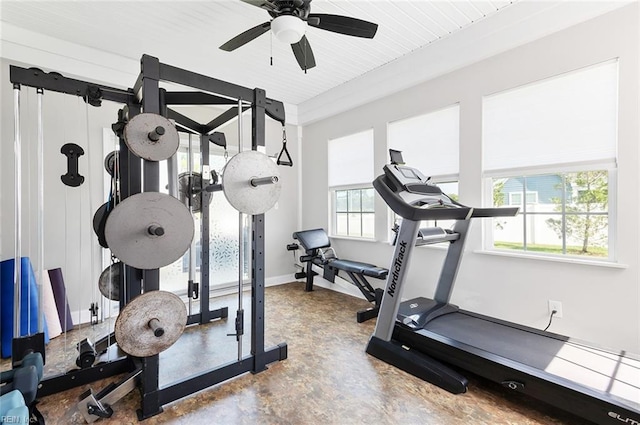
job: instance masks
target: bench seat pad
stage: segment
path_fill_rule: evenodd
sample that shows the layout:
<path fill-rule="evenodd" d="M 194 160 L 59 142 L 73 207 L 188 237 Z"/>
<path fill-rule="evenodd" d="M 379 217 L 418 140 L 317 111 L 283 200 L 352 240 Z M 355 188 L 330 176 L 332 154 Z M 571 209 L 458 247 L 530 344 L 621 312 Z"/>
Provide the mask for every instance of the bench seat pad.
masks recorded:
<path fill-rule="evenodd" d="M 380 279 L 383 279 L 387 276 L 388 270 L 371 264 L 348 260 L 341 259 L 337 259 L 330 262 L 330 266 L 340 270 L 343 270 L 347 272 L 351 272 L 363 274 L 363 275 Z"/>

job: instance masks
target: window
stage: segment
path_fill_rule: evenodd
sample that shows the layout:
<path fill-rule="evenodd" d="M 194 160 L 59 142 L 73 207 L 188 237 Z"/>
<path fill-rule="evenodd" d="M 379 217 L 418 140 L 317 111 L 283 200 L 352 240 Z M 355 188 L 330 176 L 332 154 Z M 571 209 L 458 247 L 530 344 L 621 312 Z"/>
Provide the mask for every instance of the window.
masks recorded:
<path fill-rule="evenodd" d="M 431 182 L 435 183 L 445 194 L 457 201 L 458 197 L 459 147 L 459 105 L 457 104 L 436 111 L 410 118 L 388 123 L 388 148 L 403 151 L 403 157 L 407 165 L 417 168 L 424 174 L 431 177 Z M 449 220 L 423 222 L 421 227 L 451 227 L 455 221 Z M 399 217 L 393 216 L 394 223 L 399 223 Z"/>
<path fill-rule="evenodd" d="M 609 257 L 608 246 L 608 203 L 609 173 L 606 169 L 578 172 L 534 175 L 492 179 L 494 206 L 503 206 L 502 200 L 509 199 L 509 205 L 520 207 L 518 215 L 512 218 L 495 218 L 493 231 L 494 247 L 504 249 L 513 249 L 550 254 L 576 255 L 605 258 Z M 526 205 L 521 203 L 525 190 L 527 199 Z M 520 193 L 512 191 L 520 189 Z M 535 187 L 536 191 L 529 190 Z"/>
<path fill-rule="evenodd" d="M 446 108 L 418 116 L 389 123 L 387 128 L 388 136 L 388 148 L 402 151 L 404 160 L 407 165 L 419 169 L 423 174 L 439 181 L 443 178 L 448 181 L 457 180 L 459 169 L 459 105 L 457 104 Z"/>
<path fill-rule="evenodd" d="M 228 202 L 221 191 L 210 193 L 209 237 L 209 258 L 210 270 L 216 270 L 211 274 L 209 283 L 212 288 L 227 286 L 238 279 L 239 256 L 238 213 Z M 189 262 L 187 251 L 182 258 L 160 269 L 162 288 L 173 292 L 180 293 L 186 290 Z M 180 145 L 176 153 L 177 171 L 178 175 L 188 172 L 188 135 L 181 133 Z M 194 213 L 195 235 L 196 273 L 200 272 L 203 251 L 201 231 L 202 227 L 202 213 Z M 210 168 L 220 174 L 226 164 L 227 160 L 219 148 L 214 148 L 210 153 L 209 160 Z M 192 135 L 193 157 L 193 173 L 202 173 L 202 157 L 200 151 L 200 138 Z M 167 161 L 160 161 L 160 188 L 162 192 L 168 193 L 168 174 Z M 244 253 L 250 252 L 250 219 L 245 215 L 244 228 Z M 245 279 L 249 277 L 251 255 L 245 254 L 244 259 L 243 270 Z"/>
<path fill-rule="evenodd" d="M 518 216 L 496 218 L 485 227 L 486 247 L 536 252 L 552 255 L 576 255 L 614 260 L 614 224 L 613 203 L 611 198 L 615 193 L 617 125 L 617 61 L 610 61 L 483 98 L 483 132 L 485 176 L 488 182 L 487 192 L 494 206 L 520 206 Z"/>
<path fill-rule="evenodd" d="M 458 180 L 454 181 L 446 181 L 436 182 L 435 184 L 440 188 L 442 192 L 450 198 L 455 201 L 459 201 L 459 197 Z M 455 220 L 428 220 L 422 222 L 422 227 L 433 227 L 448 228 L 452 228 L 455 223 Z"/>
<path fill-rule="evenodd" d="M 160 277 L 162 284 L 162 289 L 178 293 L 183 293 L 186 289 L 185 283 L 188 279 L 188 270 L 189 260 L 187 251 L 181 258 L 166 266 L 160 269 Z M 176 155 L 177 175 L 188 171 L 188 135 L 180 133 L 180 143 Z M 164 193 L 169 193 L 169 181 L 168 160 L 164 160 L 159 162 L 159 190 Z M 193 172 L 200 173 L 202 164 L 200 151 L 200 142 L 199 137 L 192 137 L 193 163 Z M 196 242 L 196 250 L 197 254 L 201 254 L 200 236 L 201 224 L 201 214 L 193 214 L 195 230 L 194 238 Z M 196 260 L 196 272 L 200 271 L 201 260 L 199 255 Z"/>
<path fill-rule="evenodd" d="M 332 212 L 331 235 L 336 236 L 342 236 L 366 238 L 375 238 L 375 228 L 374 193 L 372 182 L 374 178 L 373 167 L 373 129 L 328 141 L 328 166 L 329 188 Z"/>
<path fill-rule="evenodd" d="M 374 238 L 375 219 L 374 208 L 374 188 L 361 189 L 335 190 L 335 208 L 336 210 L 335 235 L 340 236 L 354 236 L 359 237 Z"/>

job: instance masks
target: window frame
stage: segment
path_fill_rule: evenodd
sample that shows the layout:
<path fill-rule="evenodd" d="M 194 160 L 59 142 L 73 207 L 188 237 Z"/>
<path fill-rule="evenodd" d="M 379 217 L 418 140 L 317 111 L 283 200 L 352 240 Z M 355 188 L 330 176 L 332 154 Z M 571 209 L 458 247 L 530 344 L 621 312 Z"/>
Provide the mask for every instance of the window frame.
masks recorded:
<path fill-rule="evenodd" d="M 375 220 L 376 216 L 375 205 L 375 191 L 372 185 L 370 184 L 350 185 L 346 185 L 329 187 L 329 195 L 330 215 L 329 220 L 330 226 L 330 236 L 338 238 L 351 238 L 361 240 L 375 240 Z M 361 196 L 360 211 L 350 211 L 348 197 L 347 200 L 347 212 L 337 211 L 337 192 L 342 191 L 351 192 L 349 191 L 360 191 L 369 190 L 373 191 L 374 197 L 373 211 L 363 211 L 362 206 L 362 198 Z M 350 235 L 348 230 L 349 222 L 349 214 L 360 214 L 360 235 Z M 373 218 L 373 234 L 370 236 L 363 236 L 363 215 L 370 214 Z M 347 214 L 347 234 L 337 234 L 338 220 L 338 214 Z"/>
<path fill-rule="evenodd" d="M 375 144 L 375 131 L 373 127 L 369 127 L 363 129 L 334 137 L 327 140 L 327 170 L 330 175 L 332 166 L 332 144 L 340 141 L 349 143 L 349 138 L 355 138 L 355 142 L 362 142 L 366 136 L 366 143 L 370 143 L 371 155 L 369 166 L 370 170 L 360 169 L 366 176 L 358 174 L 354 179 L 354 175 L 348 175 L 333 184 L 330 176 L 327 180 L 328 192 L 328 209 L 329 237 L 348 238 L 362 240 L 375 240 L 375 223 L 376 219 L 375 202 L 373 211 L 366 214 L 373 214 L 373 236 L 369 237 L 362 236 L 362 211 L 359 212 L 361 225 L 360 236 L 340 235 L 337 234 L 337 217 L 336 192 L 341 191 L 373 189 L 372 182 L 375 176 L 374 166 L 375 154 L 374 156 Z M 338 163 L 342 162 L 342 157 L 336 158 Z"/>
<path fill-rule="evenodd" d="M 526 239 L 523 235 L 523 249 L 505 249 L 495 247 L 494 230 L 494 220 L 484 220 L 483 231 L 483 250 L 492 252 L 508 253 L 515 256 L 533 256 L 559 259 L 584 260 L 592 262 L 611 263 L 617 263 L 617 224 L 618 220 L 617 207 L 617 163 L 611 159 L 580 164 L 575 164 L 556 166 L 538 167 L 487 172 L 484 176 L 484 185 L 485 201 L 487 205 L 493 206 L 493 180 L 546 175 L 562 175 L 592 171 L 607 171 L 608 177 L 607 181 L 608 201 L 606 215 L 608 219 L 607 230 L 607 257 L 597 257 L 566 254 L 566 231 L 561 245 L 564 253 L 560 254 L 531 251 L 526 250 Z M 526 212 L 522 214 L 519 210 L 518 215 L 523 215 L 523 223 L 526 223 L 526 216 L 548 214 L 544 213 Z M 564 209 L 565 202 L 563 206 L 563 211 L 556 214 L 560 215 L 567 215 Z M 522 231 L 526 233 L 526 226 L 523 225 Z"/>
<path fill-rule="evenodd" d="M 494 205 L 493 180 L 551 174 L 563 175 L 563 183 L 567 174 L 602 170 L 607 171 L 607 257 L 588 257 L 578 254 L 567 254 L 567 228 L 563 225 L 561 240 L 562 254 L 544 252 L 526 251 L 528 222 L 525 215 L 522 220 L 522 249 L 501 249 L 495 247 L 494 230 L 494 220 L 484 220 L 482 244 L 484 250 L 515 256 L 542 257 L 549 259 L 596 263 L 617 263 L 618 213 L 617 205 L 618 187 L 617 167 L 620 93 L 620 70 L 619 57 L 597 62 L 482 96 L 483 204 Z M 599 127 L 595 127 L 597 138 L 591 137 L 586 142 L 577 136 L 584 136 L 585 115 L 566 116 L 561 124 L 549 118 L 549 105 L 564 105 L 557 100 L 569 99 L 585 101 L 583 94 L 597 95 L 588 99 L 589 111 L 593 112 L 592 105 L 609 106 L 599 111 L 597 117 L 602 119 Z M 525 110 L 527 122 L 547 131 L 535 136 L 540 143 L 527 138 L 520 126 L 517 131 L 494 133 L 496 126 L 506 119 L 523 119 L 523 114 L 517 112 Z M 562 211 L 556 214 L 565 217 L 572 214 L 564 210 L 572 202 L 563 196 Z M 520 155 L 529 146 L 535 146 L 542 155 L 527 152 L 534 156 Z M 512 97 L 513 102 L 489 104 L 504 95 Z M 534 205 L 527 202 L 527 189 L 523 188 L 524 199 L 520 206 L 526 211 L 527 205 Z M 517 151 L 510 150 L 513 139 L 522 145 Z M 531 211 L 528 217 L 553 213 Z M 545 110 L 539 117 L 534 115 L 536 109 Z M 561 87 L 556 84 L 560 79 L 565 79 Z M 513 97 L 518 91 L 523 96 Z M 569 90 L 561 89 L 565 84 Z M 543 125 L 547 120 L 551 126 Z M 586 72 L 592 73 L 586 79 Z M 512 109 L 515 115 L 509 116 Z M 497 111 L 500 115 L 492 116 Z"/>
<path fill-rule="evenodd" d="M 437 179 L 445 179 L 454 178 L 458 180 L 460 165 L 460 139 L 461 125 L 460 121 L 461 107 L 460 101 L 451 103 L 412 115 L 389 121 L 386 123 L 387 145 L 387 149 L 394 149 L 403 151 L 405 161 L 407 166 L 416 166 L 407 155 L 402 146 L 395 146 L 391 136 L 391 127 L 409 121 L 415 121 L 416 119 L 423 118 L 429 119 L 434 115 L 450 111 L 455 111 L 457 119 L 457 141 L 456 160 L 456 166 L 446 171 L 442 170 L 439 174 L 427 175 L 433 182 Z M 423 134 L 418 134 L 418 144 L 423 145 Z"/>
<path fill-rule="evenodd" d="M 451 103 L 412 115 L 386 122 L 387 142 L 387 149 L 402 149 L 402 146 L 395 145 L 396 142 L 391 140 L 391 133 L 390 129 L 393 125 L 397 125 L 421 118 L 429 119 L 436 114 L 452 111 L 456 113 L 457 126 L 455 143 L 457 144 L 456 151 L 457 156 L 455 163 L 456 166 L 450 169 L 451 172 L 445 172 L 442 169 L 441 174 L 427 174 L 429 181 L 437 186 L 444 184 L 455 183 L 457 186 L 457 195 L 459 199 L 460 179 L 460 134 L 462 129 L 460 120 L 461 108 L 461 101 L 456 101 Z M 388 206 L 387 209 L 388 213 L 387 218 L 387 240 L 391 242 L 396 239 L 393 230 L 394 226 L 401 222 L 401 217 L 397 216 Z M 422 221 L 419 227 L 433 227 L 438 225 L 437 220 L 430 224 L 430 221 Z M 424 138 L 424 134 L 417 134 L 418 144 L 422 145 Z M 406 155 L 404 158 L 408 166 L 416 166 Z M 424 172 L 430 170 L 420 170 Z"/>

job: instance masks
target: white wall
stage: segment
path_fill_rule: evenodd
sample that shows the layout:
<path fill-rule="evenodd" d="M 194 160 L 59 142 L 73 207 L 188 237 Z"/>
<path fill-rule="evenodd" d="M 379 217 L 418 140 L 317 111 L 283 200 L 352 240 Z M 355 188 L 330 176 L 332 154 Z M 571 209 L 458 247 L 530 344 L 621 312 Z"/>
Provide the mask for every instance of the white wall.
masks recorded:
<path fill-rule="evenodd" d="M 105 101 L 101 108 L 87 107 L 81 98 L 45 91 L 44 100 L 45 161 L 44 172 L 45 189 L 44 212 L 44 269 L 61 267 L 64 274 L 71 310 L 87 312 L 91 302 L 101 299 L 96 282 L 102 269 L 100 257 L 101 251 L 93 232 L 92 217 L 97 208 L 106 201 L 103 197 L 103 179 L 106 175 L 103 165 L 102 146 L 103 128 L 109 128 L 117 118 L 117 111 L 122 105 Z M 291 258 L 284 247 L 297 227 L 298 207 L 298 127 L 287 125 L 288 149 L 294 160 L 295 167 L 279 167 L 282 191 L 277 207 L 265 214 L 266 277 L 273 280 L 292 273 Z M 13 99 L 9 75 L 9 65 L 43 67 L 37 63 L 26 65 L 3 59 L 0 64 L 1 131 L 0 164 L 0 261 L 14 257 L 14 150 Z M 32 256 L 32 261 L 37 265 L 36 204 L 36 104 L 35 89 L 23 87 L 21 97 L 22 115 L 21 119 L 23 154 L 23 196 L 22 255 Z M 69 188 L 61 182 L 60 177 L 67 169 L 66 157 L 60 153 L 61 146 L 68 142 L 78 143 L 86 152 L 80 159 L 80 174 L 85 175 L 85 183 L 78 188 Z M 282 130 L 281 124 L 266 118 L 266 152 L 270 155 L 277 154 L 281 148 Z M 237 125 L 232 123 L 224 131 L 230 146 L 237 145 Z M 215 117 L 210 110 L 194 110 L 193 118 L 205 123 Z M 245 121 L 245 149 L 250 148 L 251 128 L 250 113 Z M 72 77 L 94 82 L 91 75 Z"/>
<path fill-rule="evenodd" d="M 640 204 L 638 194 L 638 141 L 639 13 L 636 3 L 405 90 L 304 127 L 302 145 L 302 228 L 328 227 L 327 140 L 373 127 L 375 134 L 375 168 L 378 175 L 387 161 L 386 123 L 392 121 L 448 106 L 460 102 L 460 196 L 462 202 L 472 205 L 482 205 L 482 96 L 494 93 L 616 57 L 620 58 L 619 142 L 617 232 L 617 256 L 622 268 L 596 266 L 566 262 L 553 262 L 537 259 L 504 257 L 482 253 L 481 222 L 476 222 L 472 229 L 452 300 L 463 308 L 543 329 L 548 319 L 547 301 L 551 299 L 563 302 L 564 318 L 554 320 L 552 331 L 619 349 L 640 353 L 640 293 L 638 289 L 638 240 L 640 236 L 637 215 Z M 332 242 L 339 256 L 387 266 L 393 251 L 386 240 L 388 232 L 388 209 L 379 197 L 376 202 L 376 231 L 378 243 L 337 239 Z M 446 251 L 437 248 L 416 249 L 404 297 L 431 296 Z M 420 67 L 409 70 L 414 74 Z"/>

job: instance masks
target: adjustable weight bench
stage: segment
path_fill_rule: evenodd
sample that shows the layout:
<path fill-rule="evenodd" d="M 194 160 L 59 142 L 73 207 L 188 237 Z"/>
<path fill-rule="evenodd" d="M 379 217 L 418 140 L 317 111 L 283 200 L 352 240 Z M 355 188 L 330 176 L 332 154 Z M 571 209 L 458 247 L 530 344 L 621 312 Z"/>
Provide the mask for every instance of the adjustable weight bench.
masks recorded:
<path fill-rule="evenodd" d="M 300 244 L 305 251 L 305 255 L 300 257 L 300 261 L 306 264 L 306 280 L 305 291 L 313 291 L 313 278 L 317 273 L 312 270 L 313 265 L 323 268 L 323 277 L 333 284 L 340 271 L 344 272 L 352 283 L 357 287 L 369 302 L 374 303 L 373 307 L 357 312 L 357 319 L 358 323 L 377 317 L 383 292 L 381 288 L 373 288 L 365 277 L 372 277 L 378 279 L 386 279 L 389 270 L 371 264 L 337 258 L 330 242 L 328 235 L 323 228 L 293 232 L 293 238 L 298 240 Z"/>

